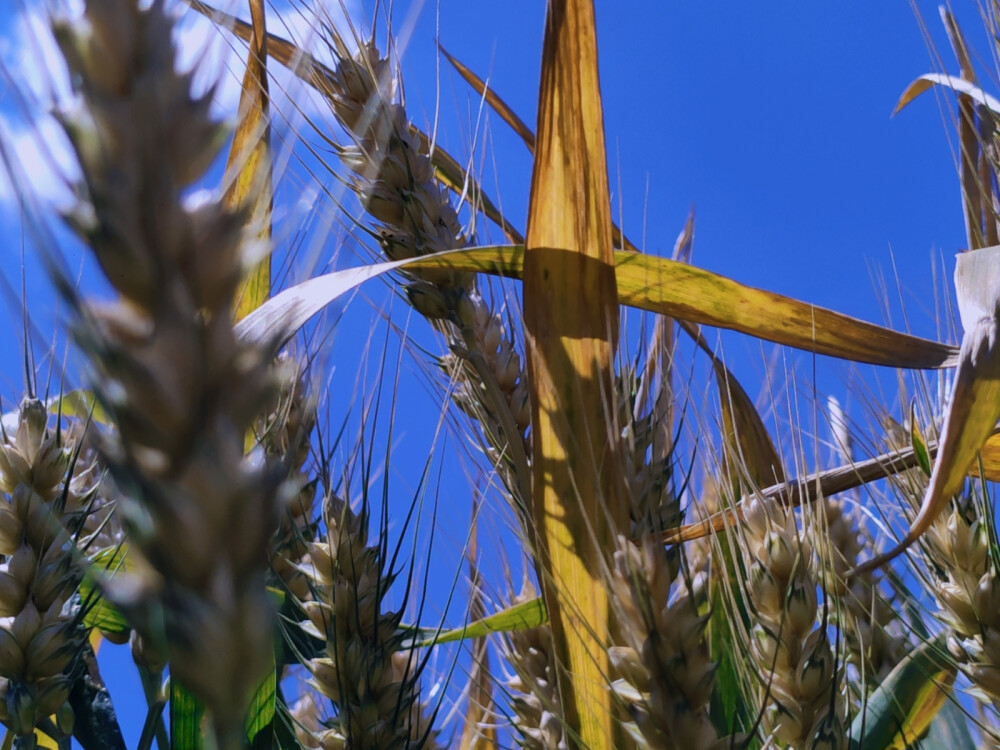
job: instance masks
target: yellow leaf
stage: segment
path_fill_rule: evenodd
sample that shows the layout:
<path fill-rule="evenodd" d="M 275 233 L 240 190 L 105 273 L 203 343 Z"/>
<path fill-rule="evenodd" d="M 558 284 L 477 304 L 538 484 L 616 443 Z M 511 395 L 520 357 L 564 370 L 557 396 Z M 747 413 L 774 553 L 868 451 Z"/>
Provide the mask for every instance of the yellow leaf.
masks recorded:
<path fill-rule="evenodd" d="M 608 683 L 610 673 L 607 652 L 610 613 L 603 574 L 617 531 L 627 529 L 628 512 L 619 462 L 607 425 L 607 409 L 613 398 L 613 356 L 618 330 L 618 309 L 612 248 L 610 204 L 598 71 L 594 10 L 591 0 L 551 0 L 546 19 L 539 100 L 538 135 L 530 195 L 524 267 L 524 322 L 532 409 L 533 485 L 532 494 L 536 554 L 542 573 L 542 589 L 550 620 L 561 701 L 571 746 L 599 750 L 616 747 L 616 724 Z"/>
<path fill-rule="evenodd" d="M 618 299 L 621 304 L 694 322 L 735 330 L 781 344 L 813 352 L 871 364 L 910 368 L 937 368 L 954 366 L 958 360 L 956 347 L 897 332 L 801 301 L 744 285 L 723 276 L 676 261 L 644 254 L 621 251 L 614 254 Z M 443 268 L 481 272 L 516 278 L 522 276 L 524 251 L 519 245 L 483 247 L 417 258 L 406 264 L 412 268 Z"/>
<path fill-rule="evenodd" d="M 229 208 L 247 210 L 249 220 L 262 240 L 269 242 L 271 235 L 271 218 L 273 203 L 269 146 L 269 98 L 266 66 L 267 40 L 263 0 L 249 0 L 252 22 L 250 42 L 239 107 L 238 121 L 227 163 L 227 190 L 223 201 Z M 268 253 L 251 271 L 238 294 L 235 315 L 236 320 L 240 320 L 267 300 L 270 295 L 270 254 Z"/>

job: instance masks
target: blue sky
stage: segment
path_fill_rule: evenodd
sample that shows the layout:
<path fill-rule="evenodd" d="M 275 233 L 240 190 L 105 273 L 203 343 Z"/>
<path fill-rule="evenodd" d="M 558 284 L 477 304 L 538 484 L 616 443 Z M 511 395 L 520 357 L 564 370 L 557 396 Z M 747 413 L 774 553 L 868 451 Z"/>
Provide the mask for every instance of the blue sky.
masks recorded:
<path fill-rule="evenodd" d="M 882 299 L 869 277 L 874 267 L 899 275 L 910 324 L 916 333 L 935 336 L 931 256 L 945 259 L 949 294 L 954 255 L 965 243 L 955 163 L 951 100 L 927 94 L 896 117 L 889 117 L 900 94 L 913 78 L 941 67 L 928 48 L 911 6 L 903 3 L 735 3 L 719 0 L 685 3 L 597 1 L 606 133 L 613 201 L 627 233 L 651 253 L 668 254 L 692 204 L 698 213 L 693 262 L 736 279 L 881 323 Z M 395 29 L 402 34 L 402 71 L 410 117 L 429 130 L 436 124 L 440 142 L 459 158 L 473 152 L 486 189 L 499 199 L 506 215 L 523 229 L 531 167 L 529 153 L 435 52 L 435 39 L 484 78 L 532 125 L 535 117 L 544 2 L 441 0 L 440 5 L 396 3 Z M 22 229 L 10 191 L 0 186 L 1 288 L 0 367 L 0 395 L 8 405 L 21 389 L 20 305 Z M 417 378 L 402 385 L 394 435 L 394 453 L 417 456 L 398 469 L 397 486 L 404 493 L 417 485 L 437 411 Z M 350 387 L 378 310 L 388 303 L 384 290 L 374 287 L 351 305 L 323 360 L 335 368 L 330 391 Z M 24 13 L 40 6 L 27 0 L 0 0 L 0 57 L 20 85 L 46 80 L 23 30 Z M 279 193 L 278 215 L 321 223 L 333 209 L 311 201 L 321 190 L 292 157 Z M 50 133 L 45 124 L 25 125 L 7 81 L 0 79 L 0 115 L 30 174 L 40 175 L 29 135 Z M 26 244 L 28 297 L 42 345 L 53 340 L 53 296 Z M 755 395 L 763 368 L 759 346 L 737 336 L 723 338 L 731 365 Z M 981 55 L 985 88 L 995 93 L 992 53 L 973 2 L 954 8 L 973 48 Z M 956 70 L 934 3 L 917 3 L 948 72 Z M 468 484 L 447 478 L 442 510 L 468 518 Z M 844 368 L 822 359 L 819 388 L 851 401 L 842 388 Z M 455 557 L 465 540 L 443 529 L 443 557 L 427 560 L 431 568 Z M 193 60 L 209 32 L 193 30 L 181 36 L 185 54 Z M 221 88 L 220 112 L 235 111 L 236 81 Z M 325 268 L 335 253 L 318 244 L 309 268 Z M 307 114 L 329 124 L 320 103 L 308 99 Z M 808 375 L 814 360 L 797 354 L 791 360 Z M 407 324 L 405 307 L 392 303 L 393 322 Z M 278 103 L 301 130 L 307 130 L 280 95 Z M 453 475 L 454 466 L 435 458 L 434 470 Z M 279 241 L 290 245 L 295 236 L 279 228 Z M 501 239 L 495 228 L 480 235 L 484 241 Z M 276 8 L 295 23 L 295 16 L 282 1 Z M 225 74 L 225 62 L 215 56 L 212 70 Z M 330 240 L 344 239 L 335 226 Z M 84 265 L 84 284 L 94 283 Z"/>

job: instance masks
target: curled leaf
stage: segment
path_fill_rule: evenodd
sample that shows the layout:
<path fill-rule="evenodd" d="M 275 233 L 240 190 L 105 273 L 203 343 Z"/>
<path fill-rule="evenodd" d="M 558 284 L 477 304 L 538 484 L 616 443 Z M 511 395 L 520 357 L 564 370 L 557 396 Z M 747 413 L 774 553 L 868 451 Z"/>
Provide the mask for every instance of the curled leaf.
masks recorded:
<path fill-rule="evenodd" d="M 951 498 L 961 490 L 970 467 L 993 431 L 1000 415 L 1000 308 L 1000 245 L 958 255 L 955 280 L 960 315 L 964 331 L 958 366 L 942 429 L 938 452 L 927 490 L 918 513 L 906 535 L 895 548 L 857 568 L 852 574 L 876 568 L 895 558 L 915 542 L 931 525 Z"/>

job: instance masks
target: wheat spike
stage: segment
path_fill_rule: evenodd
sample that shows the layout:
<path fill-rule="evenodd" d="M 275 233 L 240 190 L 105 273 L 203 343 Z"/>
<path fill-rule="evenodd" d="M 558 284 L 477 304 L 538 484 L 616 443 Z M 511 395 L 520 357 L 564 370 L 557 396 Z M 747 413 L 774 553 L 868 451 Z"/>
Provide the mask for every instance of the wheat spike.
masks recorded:
<path fill-rule="evenodd" d="M 185 206 L 184 194 L 216 158 L 225 133 L 208 115 L 210 96 L 191 97 L 191 75 L 176 73 L 170 20 L 159 0 L 145 10 L 134 0 L 89 0 L 80 19 L 60 19 L 53 29 L 69 68 L 79 106 L 59 114 L 81 166 L 86 201 L 70 220 L 119 296 L 104 305 L 79 299 L 66 280 L 58 280 L 74 312 L 76 334 L 96 373 L 94 389 L 117 428 L 102 440 L 101 451 L 126 502 L 132 553 L 146 559 L 150 571 L 133 588 L 111 587 L 107 593 L 132 615 L 144 640 L 167 653 L 173 677 L 207 705 L 220 748 L 242 745 L 243 717 L 252 691 L 271 663 L 272 610 L 264 585 L 268 543 L 277 527 L 280 472 L 244 457 L 244 435 L 276 390 L 274 352 L 238 342 L 233 330 L 233 299 L 245 265 L 244 217 L 213 200 L 196 207 Z"/>

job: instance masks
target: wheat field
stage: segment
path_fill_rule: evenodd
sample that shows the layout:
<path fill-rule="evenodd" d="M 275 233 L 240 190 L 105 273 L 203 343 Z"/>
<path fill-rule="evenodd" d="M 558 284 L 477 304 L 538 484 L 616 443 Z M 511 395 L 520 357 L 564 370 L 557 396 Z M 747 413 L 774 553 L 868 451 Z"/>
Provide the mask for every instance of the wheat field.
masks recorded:
<path fill-rule="evenodd" d="M 528 219 L 514 220 L 474 159 L 449 152 L 407 98 L 399 59 L 408 31 L 387 8 L 353 19 L 343 6 L 302 7 L 309 33 L 298 40 L 262 0 L 225 8 L 190 0 L 181 8 L 156 0 L 85 0 L 45 5 L 45 36 L 67 73 L 52 114 L 76 166 L 62 171 L 68 198 L 46 201 L 0 130 L 0 162 L 17 192 L 33 253 L 61 307 L 60 334 L 73 348 L 34 357 L 30 296 L 23 292 L 24 354 L 6 375 L 26 383 L 19 405 L 4 412 L 0 448 L 0 716 L 5 748 L 400 748 L 664 749 L 783 748 L 972 750 L 1000 746 L 1000 555 L 992 491 L 1000 476 L 1000 199 L 996 83 L 980 71 L 1000 51 L 972 49 L 950 10 L 939 13 L 949 44 L 901 92 L 896 111 L 934 90 L 943 103 L 967 243 L 951 280 L 940 284 L 939 336 L 928 339 L 718 275 L 693 264 L 695 212 L 679 230 L 672 253 L 648 253 L 616 214 L 598 64 L 599 29 L 592 0 L 550 0 L 546 7 L 535 122 L 528 125 L 473 67 L 442 49 L 440 58 L 473 99 L 531 154 L 531 177 L 520 188 Z M 851 415 L 781 356 L 765 363 L 766 397 L 752 398 L 714 329 L 737 332 L 761 351 L 776 345 L 889 372 L 889 393 L 856 379 Z M 239 55 L 239 99 L 230 105 L 202 80 L 209 62 L 182 65 L 175 34 L 182 15 L 205 17 Z M 979 6 L 976 39 L 1000 40 L 1000 5 Z M 356 347 L 338 329 L 371 326 Z M 124 669 L 136 695 L 115 694 Z"/>

